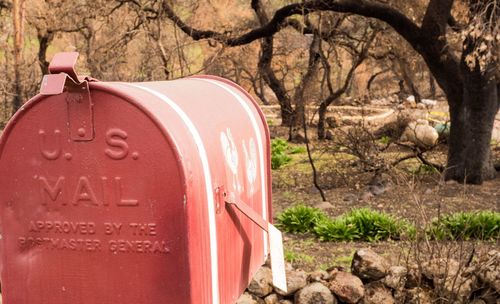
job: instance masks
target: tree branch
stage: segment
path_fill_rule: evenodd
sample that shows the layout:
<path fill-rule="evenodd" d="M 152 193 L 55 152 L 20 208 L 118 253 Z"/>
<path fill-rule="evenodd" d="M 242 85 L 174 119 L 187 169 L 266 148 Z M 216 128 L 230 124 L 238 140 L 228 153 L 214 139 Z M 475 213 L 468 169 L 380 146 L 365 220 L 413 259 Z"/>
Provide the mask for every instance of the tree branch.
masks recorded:
<path fill-rule="evenodd" d="M 202 30 L 196 29 L 190 26 L 177 16 L 171 6 L 165 0 L 161 6 L 167 17 L 172 21 L 185 33 L 195 40 L 208 39 L 213 39 L 230 46 L 237 46 L 247 44 L 259 39 L 273 35 L 284 27 L 287 18 L 294 15 L 306 15 L 313 12 L 320 11 L 333 11 L 347 13 L 352 13 L 381 20 L 389 24 L 408 41 L 413 45 L 418 45 L 418 40 L 421 32 L 418 26 L 403 14 L 397 10 L 385 4 L 378 3 L 364 0 L 339 0 L 333 1 L 315 0 L 287 5 L 277 10 L 272 18 L 266 23 L 238 37 L 231 37 L 225 34 L 210 30 Z M 255 3 L 252 0 L 252 7 Z"/>

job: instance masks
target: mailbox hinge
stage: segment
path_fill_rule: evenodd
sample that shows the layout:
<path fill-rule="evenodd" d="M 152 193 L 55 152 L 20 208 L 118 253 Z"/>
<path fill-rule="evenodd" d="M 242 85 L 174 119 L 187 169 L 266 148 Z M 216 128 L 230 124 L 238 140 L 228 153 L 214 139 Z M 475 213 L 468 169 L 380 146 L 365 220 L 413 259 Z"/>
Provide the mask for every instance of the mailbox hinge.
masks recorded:
<path fill-rule="evenodd" d="M 44 75 L 40 91 L 41 95 L 54 95 L 65 94 L 66 105 L 68 116 L 68 127 L 71 140 L 76 141 L 92 141 L 95 135 L 94 129 L 93 104 L 90 93 L 89 86 L 89 81 L 97 81 L 89 77 L 79 77 L 75 71 L 75 67 L 79 53 L 77 52 L 64 52 L 62 53 L 57 53 L 53 58 L 49 66 L 50 75 Z"/>

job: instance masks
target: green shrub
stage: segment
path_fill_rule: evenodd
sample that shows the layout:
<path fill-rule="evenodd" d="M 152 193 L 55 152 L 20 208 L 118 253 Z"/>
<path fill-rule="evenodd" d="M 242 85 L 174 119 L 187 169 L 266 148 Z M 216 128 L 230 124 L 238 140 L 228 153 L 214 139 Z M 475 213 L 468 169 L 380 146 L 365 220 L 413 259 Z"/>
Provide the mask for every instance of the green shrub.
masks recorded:
<path fill-rule="evenodd" d="M 399 239 L 404 236 L 415 237 L 415 228 L 407 222 L 403 220 L 399 220 L 386 213 L 376 211 L 366 208 L 360 209 L 355 209 L 334 220 L 330 220 L 330 223 L 326 222 L 322 222 L 318 224 L 315 230 L 316 234 L 321 240 L 330 241 L 346 241 L 361 240 L 370 242 L 391 239 Z"/>
<path fill-rule="evenodd" d="M 297 146 L 295 147 L 291 147 L 288 149 L 290 154 L 297 154 L 306 153 L 307 151 L 305 147 L 303 146 Z"/>
<path fill-rule="evenodd" d="M 385 145 L 389 144 L 392 140 L 391 137 L 390 137 L 386 135 L 382 136 L 379 140 L 380 143 Z"/>
<path fill-rule="evenodd" d="M 404 236 L 414 237 L 416 232 L 415 227 L 404 220 L 399 220 L 385 213 L 375 211 L 365 208 L 355 209 L 335 219 L 331 219 L 318 209 L 302 205 L 298 205 L 294 207 L 286 209 L 278 218 L 279 227 L 284 231 L 292 233 L 304 233 L 309 232 L 314 233 L 321 241 L 352 241 L 361 240 L 369 242 L 390 239 L 399 239 Z"/>
<path fill-rule="evenodd" d="M 271 166 L 273 170 L 279 169 L 279 168 L 288 163 L 291 161 L 291 157 L 289 156 L 287 152 L 288 148 L 288 144 L 286 140 L 278 138 L 271 141 Z"/>
<path fill-rule="evenodd" d="M 398 220 L 397 220 L 388 214 L 364 208 L 353 210 L 343 217 L 347 224 L 353 225 L 357 228 L 362 239 L 369 241 L 373 241 L 384 240 L 390 238 L 400 238 L 402 228 Z"/>
<path fill-rule="evenodd" d="M 440 240 L 467 240 L 471 239 L 488 240 L 497 240 L 500 236 L 500 213 L 491 211 L 481 211 L 479 212 L 461 212 L 443 216 L 443 217 L 433 220 L 431 224 L 427 229 L 427 234 L 432 238 Z"/>
<path fill-rule="evenodd" d="M 278 216 L 278 224 L 279 228 L 286 232 L 295 233 L 300 233 L 313 232 L 317 222 L 318 222 L 328 218 L 321 210 L 314 208 L 305 206 L 301 204 L 296 206 L 286 209 L 283 213 Z"/>
<path fill-rule="evenodd" d="M 352 241 L 360 239 L 359 231 L 356 226 L 348 223 L 344 219 L 335 220 L 327 219 L 323 219 L 317 223 L 314 231 L 318 238 L 322 241 Z"/>

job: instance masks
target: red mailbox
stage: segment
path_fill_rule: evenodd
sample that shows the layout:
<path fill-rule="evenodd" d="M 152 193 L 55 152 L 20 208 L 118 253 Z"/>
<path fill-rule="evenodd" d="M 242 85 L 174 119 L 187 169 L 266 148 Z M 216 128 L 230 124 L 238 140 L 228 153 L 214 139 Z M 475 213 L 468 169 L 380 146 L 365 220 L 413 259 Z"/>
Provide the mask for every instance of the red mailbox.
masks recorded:
<path fill-rule="evenodd" d="M 4 304 L 129 304 L 233 303 L 247 286 L 252 275 L 263 263 L 268 253 L 267 233 L 229 202 L 242 202 L 247 211 L 264 222 L 271 220 L 271 196 L 268 130 L 263 116 L 254 100 L 236 84 L 218 77 L 202 76 L 172 81 L 137 83 L 101 82 L 77 76 L 73 68 L 78 53 L 62 53 L 55 56 L 50 68 L 51 74 L 44 77 L 41 92 L 22 107 L 6 127 L 0 142 L 0 189 L 3 271 L 1 277 Z"/>

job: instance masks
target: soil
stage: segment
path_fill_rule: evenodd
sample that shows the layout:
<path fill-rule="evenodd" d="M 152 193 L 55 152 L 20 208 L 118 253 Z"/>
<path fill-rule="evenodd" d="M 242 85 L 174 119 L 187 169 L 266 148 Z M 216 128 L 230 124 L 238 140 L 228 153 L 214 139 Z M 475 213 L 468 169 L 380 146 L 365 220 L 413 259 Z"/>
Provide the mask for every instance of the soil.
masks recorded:
<path fill-rule="evenodd" d="M 453 182 L 444 182 L 440 173 L 432 170 L 415 159 L 407 160 L 386 171 L 378 180 L 386 184 L 382 194 L 371 197 L 366 196 L 371 182 L 373 184 L 374 172 L 366 172 L 366 168 L 348 152 L 338 148 L 338 142 L 318 142 L 313 139 L 310 143 L 318 173 L 318 180 L 331 206 L 323 210 L 334 218 L 354 208 L 368 207 L 374 210 L 383 211 L 412 222 L 418 227 L 422 227 L 440 215 L 464 211 L 490 210 L 500 212 L 500 177 L 480 185 L 464 185 Z M 341 243 L 331 242 L 321 242 L 311 235 L 290 234 L 284 233 L 285 257 L 295 266 L 309 271 L 337 266 L 349 268 L 353 253 L 357 249 L 369 247 L 390 260 L 393 264 L 402 264 L 428 258 L 435 255 L 450 255 L 460 260 L 469 259 L 472 252 L 476 254 L 500 247 L 500 241 L 484 242 L 426 242 L 388 241 L 372 243 L 358 242 Z M 319 207 L 322 201 L 319 191 L 313 186 L 312 171 L 305 152 L 290 155 L 293 161 L 277 170 L 273 170 L 273 197 L 274 219 L 286 208 L 299 204 Z M 389 163 L 412 152 L 404 147 L 396 146 L 374 156 Z M 428 160 L 445 165 L 447 146 L 443 144 L 425 154 Z M 271 126 L 271 138 L 288 138 L 287 128 Z M 492 148 L 495 160 L 500 160 L 500 147 L 495 143 Z M 292 150 L 305 144 L 290 144 Z M 311 129 L 311 138 L 315 129 Z"/>

